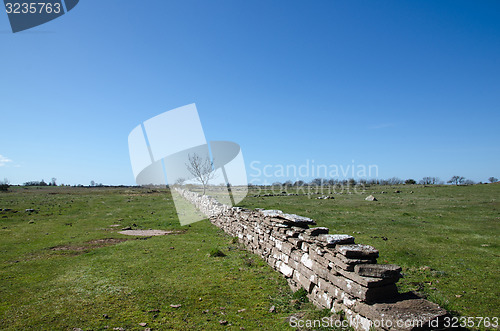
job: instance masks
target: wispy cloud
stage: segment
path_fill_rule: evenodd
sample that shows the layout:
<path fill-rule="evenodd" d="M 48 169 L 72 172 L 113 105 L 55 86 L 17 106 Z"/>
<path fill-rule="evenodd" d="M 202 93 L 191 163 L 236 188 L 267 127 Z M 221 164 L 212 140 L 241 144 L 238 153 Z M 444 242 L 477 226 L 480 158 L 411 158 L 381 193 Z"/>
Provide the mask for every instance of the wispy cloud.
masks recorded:
<path fill-rule="evenodd" d="M 8 163 L 13 161 L 12 160 L 0 154 L 0 167 L 4 166 Z"/>

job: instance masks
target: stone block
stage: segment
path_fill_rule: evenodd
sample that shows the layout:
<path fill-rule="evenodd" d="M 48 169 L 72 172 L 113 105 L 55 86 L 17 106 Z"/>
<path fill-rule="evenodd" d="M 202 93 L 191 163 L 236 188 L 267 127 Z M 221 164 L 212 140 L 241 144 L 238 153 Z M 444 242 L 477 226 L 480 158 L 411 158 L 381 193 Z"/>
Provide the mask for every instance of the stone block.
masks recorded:
<path fill-rule="evenodd" d="M 295 270 L 293 274 L 293 279 L 299 284 L 309 293 L 311 293 L 312 290 L 315 285 L 314 283 L 310 281 L 310 279 L 300 273 L 299 271 Z"/>
<path fill-rule="evenodd" d="M 390 322 L 393 326 L 392 330 L 428 330 L 443 329 L 441 322 L 443 317 L 447 316 L 447 312 L 436 304 L 420 298 L 407 294 L 399 296 L 390 302 L 382 303 L 369 304 L 357 301 L 352 309 L 372 321 L 380 321 L 384 319 L 386 323 Z"/>
<path fill-rule="evenodd" d="M 304 253 L 306 254 L 303 254 L 300 261 L 301 261 L 303 265 L 312 270 L 313 268 L 313 260 L 311 259 L 310 258 L 308 253 Z"/>
<path fill-rule="evenodd" d="M 332 274 L 327 276 L 326 280 L 330 281 L 333 285 L 339 288 L 346 293 L 363 301 L 369 302 L 373 302 L 392 298 L 398 294 L 395 284 L 391 284 L 377 287 L 371 287 L 369 288 L 361 285 L 339 274 L 335 275 Z"/>
<path fill-rule="evenodd" d="M 361 276 L 369 277 L 382 278 L 400 278 L 401 274 L 400 273 L 402 269 L 398 265 L 390 264 L 361 264 L 355 266 L 354 271 Z"/>
<path fill-rule="evenodd" d="M 348 258 L 377 258 L 380 252 L 373 247 L 368 245 L 354 244 L 349 244 L 347 245 L 337 245 L 335 249 L 339 254 L 343 255 Z"/>
<path fill-rule="evenodd" d="M 328 228 L 324 227 L 316 227 L 314 228 L 310 228 L 304 231 L 304 233 L 310 236 L 317 236 L 321 234 L 328 234 L 329 230 Z"/>
<path fill-rule="evenodd" d="M 278 261 L 276 265 L 277 265 L 278 270 L 287 278 L 291 278 L 293 275 L 294 269 L 293 269 L 286 264 L 286 263 L 282 261 Z"/>
<path fill-rule="evenodd" d="M 301 247 L 302 242 L 304 241 L 298 238 L 288 238 L 288 242 L 289 242 L 295 247 L 300 249 Z"/>
<path fill-rule="evenodd" d="M 301 260 L 303 253 L 304 255 L 303 251 L 299 250 L 293 250 L 290 255 L 291 258 L 296 261 L 300 261 Z"/>
<path fill-rule="evenodd" d="M 351 272 L 338 268 L 336 271 L 341 275 L 365 287 L 378 287 L 396 283 L 400 279 L 400 275 L 396 275 L 390 278 L 378 278 L 361 276 L 355 272 Z"/>
<path fill-rule="evenodd" d="M 328 267 L 328 263 L 329 261 L 324 257 L 318 254 L 316 249 L 309 248 L 309 257 L 325 268 Z"/>
<path fill-rule="evenodd" d="M 290 255 L 292 251 L 294 248 L 295 247 L 291 244 L 287 242 L 284 242 L 282 245 L 282 249 L 281 247 L 282 252 L 288 255 Z"/>
<path fill-rule="evenodd" d="M 328 247 L 334 247 L 337 245 L 354 244 L 354 237 L 350 236 L 351 235 L 339 234 L 323 234 L 318 236 L 318 239 L 320 242 Z"/>

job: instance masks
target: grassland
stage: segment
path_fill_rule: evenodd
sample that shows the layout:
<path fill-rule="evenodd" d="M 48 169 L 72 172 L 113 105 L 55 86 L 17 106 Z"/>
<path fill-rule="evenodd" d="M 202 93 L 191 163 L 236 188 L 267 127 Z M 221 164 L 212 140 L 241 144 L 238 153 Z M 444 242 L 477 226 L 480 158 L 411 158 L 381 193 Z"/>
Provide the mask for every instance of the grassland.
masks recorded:
<path fill-rule="evenodd" d="M 0 212 L 0 329 L 71 330 L 75 328 L 99 330 L 117 328 L 145 330 L 139 323 L 147 323 L 147 327 L 158 330 L 171 329 L 184 330 L 240 328 L 253 329 L 265 328 L 279 330 L 287 326 L 285 318 L 299 309 L 313 309 L 310 304 L 300 306 L 292 302 L 292 294 L 283 278 L 259 259 L 238 248 L 232 239 L 206 221 L 196 223 L 189 227 L 180 227 L 168 192 L 143 189 L 109 188 L 24 188 L 14 187 L 12 192 L 0 195 L 0 208 L 12 210 Z M 181 233 L 144 239 L 118 234 L 118 230 L 127 226 L 139 229 L 181 230 Z M 209 253 L 215 249 L 221 250 L 226 257 L 210 257 Z M 276 309 L 275 313 L 268 312 L 273 305 Z M 182 305 L 176 309 L 169 305 Z M 121 227 L 109 227 L 117 223 Z M 228 321 L 226 326 L 219 321 Z"/>
<path fill-rule="evenodd" d="M 402 266 L 405 277 L 398 284 L 400 291 L 416 291 L 460 316 L 500 316 L 500 184 L 466 186 L 438 186 L 404 185 L 395 187 L 381 186 L 368 187 L 363 194 L 348 194 L 348 190 L 338 190 L 334 200 L 317 200 L 317 196 L 255 197 L 245 200 L 242 206 L 252 208 L 278 209 L 312 218 L 321 226 L 330 227 L 330 233 L 343 233 L 353 235 L 358 243 L 374 245 L 380 252 L 379 263 L 394 263 Z M 374 203 L 363 199 L 371 193 L 379 200 Z M 260 191 L 260 195 L 272 192 Z M 314 188 L 306 192 L 316 192 Z"/>
<path fill-rule="evenodd" d="M 297 303 L 283 278 L 254 256 L 241 249 L 228 237 L 205 220 L 184 228 L 179 225 L 168 191 L 137 188 L 33 188 L 13 187 L 9 193 L 0 193 L 0 208 L 9 210 L 0 211 L 0 329 L 70 330 L 76 328 L 99 330 L 116 328 L 144 330 L 143 322 L 153 329 L 257 329 L 280 330 L 287 327 L 286 318 L 292 314 L 305 312 L 311 316 L 320 316 L 325 312 L 312 312 L 312 305 Z M 321 226 L 328 226 L 332 233 L 353 233 L 359 243 L 371 244 L 381 251 L 380 263 L 395 263 L 402 266 L 406 277 L 399 282 L 401 290 L 417 290 L 430 299 L 463 316 L 500 316 L 499 284 L 500 184 L 460 187 L 432 187 L 412 186 L 368 188 L 365 194 L 337 194 L 333 200 L 318 200 L 307 196 L 253 197 L 254 191 L 239 205 L 251 208 L 272 208 L 311 217 Z M 181 231 L 176 234 L 147 238 L 128 237 L 118 233 L 119 228 L 126 227 Z M 368 202 L 363 199 L 373 191 L 379 202 Z M 216 248 L 227 256 L 211 257 L 209 253 Z M 268 311 L 274 305 L 275 312 Z"/>

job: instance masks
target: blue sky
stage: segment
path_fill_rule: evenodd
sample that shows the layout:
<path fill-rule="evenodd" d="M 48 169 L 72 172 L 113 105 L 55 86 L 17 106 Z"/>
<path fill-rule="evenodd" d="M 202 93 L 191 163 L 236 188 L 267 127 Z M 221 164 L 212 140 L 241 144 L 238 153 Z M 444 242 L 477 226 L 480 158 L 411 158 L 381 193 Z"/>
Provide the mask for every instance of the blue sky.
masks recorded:
<path fill-rule="evenodd" d="M 478 181 L 486 181 L 489 176 L 500 177 L 500 1 L 494 1 L 181 1 L 135 1 L 85 0 L 61 18 L 24 32 L 12 34 L 5 11 L 0 14 L 1 59 L 0 64 L 0 179 L 6 177 L 13 183 L 57 177 L 58 183 L 87 185 L 93 180 L 107 184 L 134 184 L 128 153 L 127 138 L 130 131 L 141 122 L 170 109 L 196 102 L 207 140 L 230 140 L 241 145 L 250 178 L 255 175 L 249 165 L 256 160 L 262 165 L 301 165 L 308 161 L 328 165 L 378 165 L 378 177 L 419 178 L 436 175 L 444 181 L 457 174 Z"/>

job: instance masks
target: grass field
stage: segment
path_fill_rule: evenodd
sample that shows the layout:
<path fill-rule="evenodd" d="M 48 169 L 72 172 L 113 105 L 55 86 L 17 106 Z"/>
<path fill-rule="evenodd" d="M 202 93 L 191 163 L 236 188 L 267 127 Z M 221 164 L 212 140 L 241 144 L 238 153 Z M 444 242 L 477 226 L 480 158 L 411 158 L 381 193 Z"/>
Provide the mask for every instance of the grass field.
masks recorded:
<path fill-rule="evenodd" d="M 307 316 L 320 316 L 326 312 L 314 312 L 311 304 L 300 304 L 290 291 L 285 280 L 256 257 L 239 248 L 231 239 L 205 220 L 186 227 L 179 226 L 168 191 L 137 188 L 31 188 L 14 187 L 0 195 L 0 247 L 0 329 L 15 330 L 31 328 L 44 330 L 121 328 L 143 330 L 147 327 L 154 329 L 258 329 L 279 330 L 287 327 L 286 318 L 292 314 L 306 312 Z M 429 299 L 463 316 L 499 316 L 499 285 L 500 184 L 459 187 L 432 187 L 412 186 L 368 188 L 365 194 L 337 194 L 334 200 L 319 200 L 305 196 L 267 197 L 252 197 L 252 191 L 240 206 L 279 209 L 315 219 L 319 226 L 329 226 L 331 233 L 353 233 L 358 243 L 371 244 L 381 251 L 379 262 L 402 265 L 405 276 L 399 284 L 402 291 L 415 290 L 427 295 Z M 139 238 L 120 235 L 118 230 L 126 226 L 142 229 L 182 230 L 177 234 L 148 238 Z M 373 191 L 379 202 L 368 202 L 363 199 Z M 218 248 L 227 256 L 211 257 L 210 252 Z"/>
<path fill-rule="evenodd" d="M 321 226 L 330 227 L 330 233 L 342 233 L 354 235 L 356 242 L 375 246 L 380 252 L 379 263 L 394 263 L 403 267 L 404 278 L 398 283 L 400 291 L 417 291 L 449 310 L 463 316 L 500 317 L 500 184 L 467 186 L 439 186 L 403 185 L 395 187 L 383 186 L 374 186 L 367 188 L 364 194 L 333 194 L 335 200 L 317 200 L 317 196 L 255 197 L 247 199 L 240 205 L 250 208 L 278 209 L 312 218 Z M 363 199 L 371 193 L 380 201 L 370 202 Z M 261 191 L 260 195 L 272 192 Z"/>

